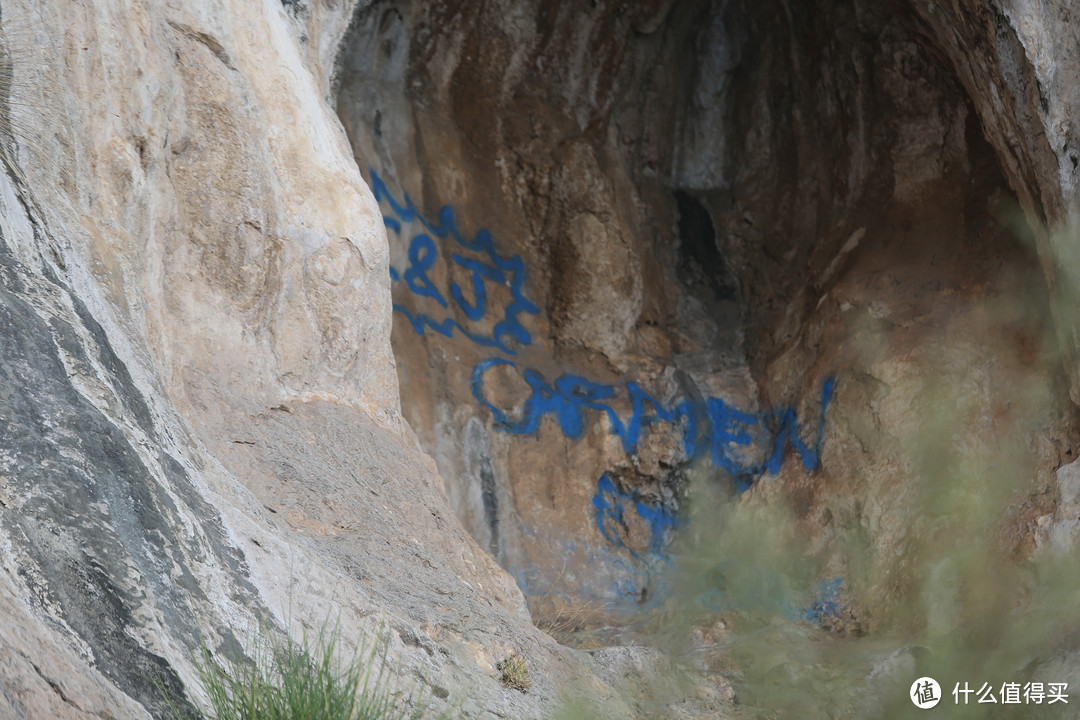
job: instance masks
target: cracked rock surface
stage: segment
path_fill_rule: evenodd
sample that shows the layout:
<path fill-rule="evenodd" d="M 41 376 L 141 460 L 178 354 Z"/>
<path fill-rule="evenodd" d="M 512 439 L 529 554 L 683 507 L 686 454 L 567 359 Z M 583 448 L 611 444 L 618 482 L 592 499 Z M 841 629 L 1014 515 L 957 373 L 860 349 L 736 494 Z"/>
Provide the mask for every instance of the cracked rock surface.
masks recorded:
<path fill-rule="evenodd" d="M 348 646 L 381 637 L 403 686 L 423 685 L 435 708 L 465 718 L 547 718 L 579 696 L 595 718 L 740 717 L 773 695 L 725 652 L 733 618 L 763 608 L 757 590 L 776 583 L 748 562 L 704 565 L 682 586 L 669 576 L 693 508 L 716 501 L 712 532 L 780 517 L 826 593 L 768 599 L 802 620 L 780 628 L 783 648 L 878 631 L 919 583 L 919 543 L 950 540 L 948 523 L 922 511 L 907 440 L 934 423 L 935 402 L 954 397 L 955 445 L 975 459 L 1014 446 L 1028 465 L 1008 487 L 992 540 L 998 556 L 1022 562 L 1074 542 L 1077 529 L 1076 403 L 1080 397 L 1075 244 L 1080 21 L 1065 0 L 805 1 L 292 0 L 287 2 L 6 0 L 2 5 L 4 147 L 10 166 L 0 179 L 0 718 L 164 718 L 159 687 L 200 702 L 192 656 L 204 640 L 215 654 L 251 655 L 259 627 L 300 635 L 339 619 Z M 676 657 L 619 642 L 649 637 L 638 623 L 688 597 L 706 610 L 685 625 Z M 884 646 L 865 653 L 867 699 L 921 662 L 922 648 Z M 803 689 L 812 672 L 783 656 L 765 667 L 772 683 Z M 498 665 L 515 653 L 527 660 L 528 693 L 501 687 Z M 1068 677 L 1076 652 L 1065 650 L 1030 663 Z M 836 596 L 834 578 L 850 578 L 858 597 Z M 964 488 L 973 508 L 989 482 Z"/>

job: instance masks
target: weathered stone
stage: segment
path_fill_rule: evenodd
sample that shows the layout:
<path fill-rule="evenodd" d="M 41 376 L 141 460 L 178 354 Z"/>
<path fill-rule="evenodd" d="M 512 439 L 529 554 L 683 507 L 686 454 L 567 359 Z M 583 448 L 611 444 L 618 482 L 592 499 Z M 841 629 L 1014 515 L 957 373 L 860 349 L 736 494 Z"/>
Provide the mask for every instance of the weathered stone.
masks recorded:
<path fill-rule="evenodd" d="M 201 692 L 190 660 L 202 639 L 216 652 L 248 651 L 261 624 L 299 634 L 340 618 L 346 644 L 389 632 L 389 658 L 405 684 L 424 682 L 464 717 L 539 717 L 560 703 L 563 690 L 582 678 L 586 695 L 605 694 L 615 718 L 633 714 L 572 654 L 531 625 L 514 581 L 462 530 L 446 501 L 437 472 L 401 421 L 389 335 L 390 303 L 385 236 L 377 209 L 326 98 L 337 44 L 355 5 L 218 3 L 198 7 L 157 1 L 131 8 L 99 1 L 81 6 L 5 4 L 9 45 L 24 41 L 11 72 L 16 173 L 3 180 L 0 313 L 2 457 L 0 532 L 4 548 L 1 712 L 12 717 L 165 717 L 163 690 L 198 700 Z M 513 650 L 528 660 L 534 684 L 527 696 L 500 688 L 495 664 Z"/>
<path fill-rule="evenodd" d="M 198 700 L 191 655 L 203 637 L 216 652 L 244 651 L 261 623 L 299 633 L 339 616 L 349 645 L 381 633 L 404 683 L 422 682 L 464 717 L 543 717 L 580 693 L 592 717 L 728 717 L 738 702 L 789 715 L 870 714 L 922 661 L 907 645 L 860 649 L 865 661 L 828 712 L 821 698 L 834 670 L 807 648 L 882 631 L 979 634 L 1008 614 L 989 574 L 1069 550 L 1076 536 L 1075 410 L 1064 398 L 1080 398 L 1075 244 L 1078 32 L 1068 3 L 724 0 L 571 3 L 377 0 L 373 2 L 14 2 L 3 4 L 4 41 L 11 50 L 11 173 L 0 179 L 0 559 L 0 714 L 16 717 L 163 717 L 159 683 Z M 531 624 L 526 598 L 541 628 L 580 643 L 663 638 L 697 673 L 654 650 L 622 647 L 575 654 Z M 1069 678 L 1073 655 L 1055 639 L 1033 650 L 1030 666 Z M 514 652 L 527 659 L 532 687 L 526 694 L 499 687 L 497 666 Z M 737 650 L 747 628 L 765 635 L 756 658 Z M 1024 211 L 1038 255 L 1015 239 Z"/>
<path fill-rule="evenodd" d="M 936 547 L 966 547 L 977 537 L 1001 558 L 1031 558 L 1059 501 L 1054 473 L 1074 453 L 1075 433 L 1072 324 L 1073 260 L 1060 251 L 1075 194 L 1048 137 L 1068 140 L 1065 124 L 1048 133 L 1046 123 L 1073 113 L 1071 85 L 1042 102 L 1038 87 L 1071 82 L 1074 52 L 1038 40 L 1063 9 L 995 4 L 716 2 L 633 4 L 641 18 L 614 4 L 380 1 L 362 9 L 344 44 L 338 110 L 387 220 L 397 321 L 393 331 L 405 416 L 436 461 L 465 526 L 518 580 L 543 627 L 640 623 L 642 612 L 684 603 L 670 577 L 698 529 L 686 526 L 687 508 L 707 496 L 732 526 L 758 513 L 795 526 L 793 542 L 825 588 L 845 577 L 846 600 L 820 601 L 812 587 L 786 588 L 773 607 L 848 637 L 881 629 L 945 579 L 924 578 Z M 1025 211 L 1033 223 L 1036 252 L 1016 235 Z M 722 546 L 707 573 L 742 560 Z M 697 601 L 755 596 L 713 587 Z M 769 586 L 770 572 L 744 567 L 737 576 Z M 947 612 L 912 621 L 941 630 Z M 724 490 L 695 496 L 695 483 Z"/>

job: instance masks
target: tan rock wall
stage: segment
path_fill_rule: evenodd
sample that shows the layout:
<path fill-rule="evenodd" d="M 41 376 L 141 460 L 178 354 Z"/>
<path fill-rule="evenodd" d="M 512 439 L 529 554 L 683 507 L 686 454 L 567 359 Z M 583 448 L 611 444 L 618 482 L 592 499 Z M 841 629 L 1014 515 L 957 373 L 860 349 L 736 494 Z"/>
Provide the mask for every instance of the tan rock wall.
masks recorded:
<path fill-rule="evenodd" d="M 806 612 L 818 629 L 783 625 L 798 634 L 951 627 L 946 570 L 925 575 L 939 546 L 1026 560 L 1074 535 L 1070 462 L 1075 451 L 1075 284 L 1067 228 L 1075 211 L 1075 25 L 1068 4 L 691 2 L 374 2 L 198 3 L 94 1 L 3 4 L 4 41 L 12 50 L 10 175 L 0 181 L 0 420 L 0 552 L 5 629 L 0 630 L 3 712 L 30 717 L 161 716 L 150 672 L 197 698 L 190 655 L 202 636 L 219 648 L 244 643 L 260 619 L 301 630 L 340 614 L 348 643 L 383 632 L 396 667 L 472 717 L 543 717 L 570 687 L 607 702 L 611 717 L 666 715 L 714 716 L 730 706 L 731 657 L 697 651 L 723 646 L 731 617 Z M 680 632 L 712 679 L 707 687 L 646 686 L 656 654 L 624 648 L 583 655 L 560 647 L 528 621 L 522 588 L 547 629 L 606 623 L 687 599 L 716 614 Z M 528 695 L 499 687 L 497 663 L 514 651 L 528 657 L 534 686 Z M 1010 234 L 1010 194 L 1034 221 L 1038 260 Z M 786 568 L 765 566 L 772 541 L 798 545 Z M 811 598 L 813 582 L 843 578 L 846 596 Z M 767 704 L 776 686 L 740 687 L 744 701 Z M 939 609 L 911 617 L 911 597 Z"/>
<path fill-rule="evenodd" d="M 385 2 L 363 8 L 344 48 L 338 110 L 388 220 L 396 322 L 393 335 L 405 415 L 447 479 L 450 500 L 472 535 L 513 573 L 540 615 L 611 609 L 632 615 L 673 595 L 667 568 L 699 483 L 712 484 L 742 513 L 766 506 L 795 521 L 814 572 L 860 585 L 866 628 L 888 614 L 914 582 L 918 564 L 893 561 L 928 530 L 918 519 L 917 468 L 909 454 L 947 386 L 970 417 L 958 422 L 958 446 L 1005 448 L 1016 434 L 1030 439 L 1000 517 L 1006 553 L 1027 553 L 1041 541 L 1030 523 L 1052 511 L 1053 470 L 1068 459 L 1075 440 L 1054 330 L 1070 364 L 1069 323 L 1045 231 L 1035 254 L 1015 234 L 1018 205 L 1045 221 L 1035 197 L 1051 198 L 1057 224 L 1066 219 L 1064 186 L 1041 124 L 1067 111 L 1038 100 L 1038 86 L 1068 75 L 1068 51 L 1052 71 L 1049 46 L 1035 41 L 1046 18 L 1031 9 L 888 3 L 637 3 L 631 13 L 611 5 Z M 535 309 L 515 315 L 522 337 L 493 335 L 518 294 Z M 520 287 L 493 267 L 512 260 L 528 273 Z M 1039 401 L 1007 414 L 1017 388 Z M 490 236 L 497 257 L 469 248 Z M 477 281 L 475 262 L 487 262 L 489 275 Z M 1071 90 L 1063 89 L 1053 100 L 1067 108 Z"/>
<path fill-rule="evenodd" d="M 19 717 L 164 717 L 164 704 L 151 678 L 198 701 L 201 695 L 191 660 L 202 638 L 216 652 L 250 647 L 260 623 L 298 635 L 340 618 L 347 645 L 382 635 L 403 685 L 426 684 L 429 696 L 474 716 L 539 717 L 555 707 L 575 678 L 585 678 L 586 695 L 613 697 L 617 716 L 634 714 L 574 656 L 531 625 L 515 583 L 464 533 L 448 506 L 438 474 L 401 420 L 390 336 L 388 253 L 381 217 L 327 98 L 337 43 L 355 3 L 178 3 L 164 2 L 5 3 L 2 26 L 13 57 L 11 99 L 15 174 L 3 181 L 2 233 L 5 439 L 0 443 L 5 619 L 0 635 L 4 709 Z M 527 657 L 533 675 L 530 695 L 500 687 L 497 663 L 515 651 Z"/>

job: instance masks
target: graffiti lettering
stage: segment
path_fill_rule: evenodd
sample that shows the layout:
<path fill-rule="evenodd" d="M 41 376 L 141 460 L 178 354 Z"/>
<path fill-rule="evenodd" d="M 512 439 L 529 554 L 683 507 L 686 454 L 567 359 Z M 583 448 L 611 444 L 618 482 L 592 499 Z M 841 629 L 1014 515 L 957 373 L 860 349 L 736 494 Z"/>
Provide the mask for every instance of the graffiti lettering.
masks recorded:
<path fill-rule="evenodd" d="M 403 282 L 408 291 L 417 296 L 434 300 L 450 316 L 437 317 L 411 310 L 400 304 L 392 305 L 395 311 L 405 316 L 418 335 L 430 330 L 446 337 L 454 337 L 455 331 L 479 345 L 495 348 L 511 355 L 516 353 L 510 345 L 528 346 L 532 343 L 531 333 L 523 326 L 519 315 L 539 315 L 539 308 L 525 296 L 526 270 L 520 256 L 507 257 L 495 252 L 493 235 L 487 229 L 479 229 L 472 239 L 464 238 L 457 227 L 453 209 L 447 205 L 440 208 L 437 223 L 431 223 L 418 212 L 406 193 L 399 203 L 376 171 L 371 168 L 372 188 L 376 200 L 390 209 L 383 219 L 388 230 L 400 234 L 412 223 L 419 223 L 423 231 L 414 235 L 409 242 L 407 254 L 409 265 L 403 272 L 391 266 L 390 275 L 393 282 Z M 452 263 L 469 273 L 471 301 L 464 289 L 456 282 L 449 283 L 448 294 L 469 324 L 483 322 L 489 310 L 489 285 L 506 288 L 510 296 L 503 309 L 503 316 L 487 334 L 480 328 L 468 328 L 455 317 L 446 295 L 429 276 L 439 262 Z M 434 239 L 451 239 L 461 252 L 441 251 Z"/>
<path fill-rule="evenodd" d="M 819 469 L 827 411 L 835 391 L 835 377 L 827 377 L 822 385 L 818 428 L 808 436 L 791 407 L 751 412 L 739 408 L 718 397 L 661 402 L 633 381 L 610 386 L 567 372 L 549 383 L 539 371 L 527 367 L 520 372 L 529 393 L 519 409 L 502 409 L 490 400 L 484 384 L 492 369 L 517 367 L 511 360 L 499 356 L 479 362 L 470 378 L 474 399 L 491 413 L 496 429 L 515 435 L 536 435 L 545 417 L 552 420 L 567 439 L 579 440 L 592 422 L 606 417 L 609 432 L 619 438 L 626 454 L 634 455 L 650 426 L 664 424 L 680 437 L 685 458 L 709 457 L 714 466 L 728 473 L 740 494 L 766 473 L 778 473 L 789 448 L 809 473 Z M 491 231 L 480 228 L 471 239 L 461 234 L 452 207 L 442 205 L 434 223 L 420 213 L 406 193 L 399 202 L 376 171 L 371 168 L 371 186 L 388 231 L 402 237 L 407 267 L 389 269 L 392 282 L 416 300 L 408 307 L 397 302 L 393 306 L 421 336 L 429 330 L 451 339 L 458 335 L 511 356 L 533 341 L 522 319 L 540 313 L 539 307 L 526 297 L 527 273 L 521 257 L 499 255 Z M 611 565 L 625 570 L 614 587 L 615 596 L 631 598 L 640 608 L 648 588 L 649 603 L 657 603 L 668 594 L 664 568 L 671 566 L 667 551 L 679 519 L 671 503 L 654 500 L 636 490 L 622 490 L 606 473 L 599 477 L 592 501 L 596 526 L 608 546 L 602 549 Z M 719 584 L 697 600 L 704 607 L 728 607 L 740 601 L 725 590 L 725 575 L 759 590 L 794 619 L 794 603 L 782 577 L 769 569 L 722 562 L 715 570 Z M 822 625 L 840 614 L 839 579 L 824 582 L 801 617 Z M 484 512 L 490 524 L 492 550 L 498 552 L 497 498 L 490 459 L 480 467 Z M 518 569 L 518 583 L 525 589 L 534 583 L 524 569 Z M 647 528 L 647 538 L 630 536 L 643 528 Z"/>
<path fill-rule="evenodd" d="M 815 591 L 813 599 L 809 607 L 805 609 L 801 618 L 822 627 L 827 627 L 843 621 L 847 607 L 842 598 L 843 579 L 839 576 L 820 582 Z"/>
<path fill-rule="evenodd" d="M 675 528 L 675 515 L 660 503 L 644 499 L 640 494 L 634 491 L 628 493 L 620 491 L 609 477 L 605 473 L 599 479 L 597 492 L 592 500 L 596 513 L 596 522 L 601 535 L 615 546 L 627 549 L 633 557 L 638 558 L 638 553 L 626 546 L 621 536 L 630 531 L 625 515 L 627 507 L 631 507 L 648 524 L 650 532 L 649 551 L 655 555 L 660 555 L 670 539 L 670 531 Z"/>
<path fill-rule="evenodd" d="M 587 411 L 595 411 L 607 417 L 610 431 L 621 439 L 625 452 L 635 454 L 644 427 L 662 421 L 680 429 L 687 458 L 707 452 L 713 464 L 731 474 L 739 492 L 746 490 L 764 473 L 778 473 L 787 447 L 793 449 L 808 472 L 818 469 L 824 434 L 825 414 L 834 394 L 835 379 L 829 376 L 823 384 L 820 416 L 814 443 L 804 443 L 793 407 L 750 413 L 731 406 L 720 398 L 709 398 L 699 403 L 687 399 L 668 408 L 633 382 L 624 383 L 631 410 L 630 418 L 624 421 L 608 402 L 616 397 L 616 386 L 593 382 L 576 375 L 566 374 L 549 384 L 538 371 L 527 369 L 522 373 L 529 392 L 518 417 L 514 418 L 488 400 L 484 386 L 487 371 L 499 366 L 516 367 L 509 359 L 493 358 L 481 362 L 475 367 L 472 377 L 472 391 L 476 400 L 491 412 L 497 428 L 511 434 L 530 435 L 537 432 L 544 417 L 551 416 L 567 438 L 578 440 L 586 429 Z M 764 450 L 764 459 L 752 461 L 748 448 Z"/>

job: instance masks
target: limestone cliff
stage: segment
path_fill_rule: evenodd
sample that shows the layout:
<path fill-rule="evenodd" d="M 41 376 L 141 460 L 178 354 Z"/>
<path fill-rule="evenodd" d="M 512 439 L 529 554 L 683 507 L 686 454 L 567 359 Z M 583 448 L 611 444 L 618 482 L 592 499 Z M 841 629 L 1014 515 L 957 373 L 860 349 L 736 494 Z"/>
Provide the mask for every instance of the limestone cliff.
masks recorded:
<path fill-rule="evenodd" d="M 426 685 L 437 710 L 473 718 L 550 716 L 576 694 L 611 717 L 734 717 L 758 711 L 881 717 L 894 680 L 917 670 L 925 637 L 979 637 L 1025 602 L 988 591 L 990 569 L 1024 584 L 1051 548 L 1068 548 L 1077 529 L 1075 450 L 1080 383 L 1076 269 L 1078 20 L 1069 2 L 971 1 L 522 0 L 6 1 L 1 4 L 5 173 L 0 178 L 0 718 L 165 717 L 157 679 L 171 691 L 199 700 L 191 656 L 200 645 L 242 655 L 260 624 L 297 634 L 339 617 L 349 644 L 381 633 L 403 683 Z M 1047 625 L 1027 638 L 1025 669 L 1076 670 L 1071 637 Z M 531 692 L 501 688 L 496 664 L 514 651 L 529 660 Z M 826 712 L 827 645 L 858 678 Z M 750 615 L 765 617 L 771 640 L 747 656 L 738 628 Z M 678 661 L 620 642 L 662 643 Z M 567 642 L 607 649 L 569 650 L 532 622 Z"/>
<path fill-rule="evenodd" d="M 891 557 L 912 529 L 911 508 L 903 499 L 912 470 L 898 454 L 935 383 L 961 387 L 977 364 L 984 384 L 1001 389 L 1031 379 L 1052 399 L 1021 418 L 1041 428 L 1028 498 L 1040 498 L 1071 446 L 1071 407 L 1062 396 L 1073 359 L 1070 283 L 1060 283 L 1049 228 L 1071 223 L 1069 163 L 1045 129 L 1056 114 L 1066 118 L 1072 64 L 1039 41 L 1046 18 L 1026 5 L 993 9 L 908 3 L 663 2 L 571 4 L 382 1 L 363 8 L 344 45 L 338 108 L 387 221 L 396 315 L 394 337 L 406 417 L 447 478 L 450 500 L 473 536 L 513 573 L 539 613 L 556 614 L 600 607 L 633 615 L 665 594 L 666 548 L 692 495 L 694 473 L 719 474 L 734 492 L 791 504 L 834 573 L 845 571 L 842 534 L 870 536 L 872 605 L 884 612 L 897 582 Z M 1022 206 L 1034 221 L 1034 246 L 1024 246 L 1013 231 Z M 975 432 L 981 444 L 1020 430 L 1009 421 Z M 988 416 L 1005 394 L 964 392 Z M 1065 357 L 1045 368 L 1030 348 L 1056 353 L 1055 329 Z M 1025 523 L 1051 509 L 1038 499 L 1024 511 Z M 999 322 L 1019 332 L 1001 344 Z"/>
<path fill-rule="evenodd" d="M 381 218 L 327 98 L 332 61 L 355 4 L 193 3 L 10 3 L 3 3 L 3 28 L 11 59 L 9 172 L 2 181 L 2 456 L 3 628 L 0 637 L 0 716 L 33 718 L 165 716 L 154 676 L 175 692 L 197 693 L 190 659 L 203 637 L 216 652 L 245 646 L 260 622 L 298 633 L 339 617 L 350 643 L 384 629 L 404 681 L 428 683 L 437 698 L 472 716 L 538 717 L 571 679 L 591 677 L 578 660 L 531 625 L 514 582 L 464 533 L 445 500 L 440 478 L 401 420 L 389 335 L 391 320 L 387 248 Z M 495 664 L 515 649 L 533 666 L 534 690 L 527 695 L 500 688 Z M 610 694 L 598 680 L 589 692 Z"/>

